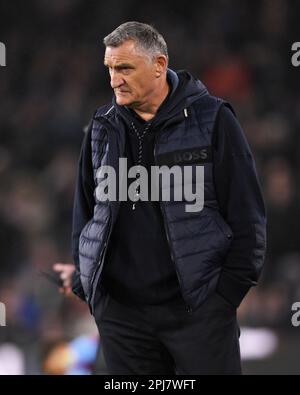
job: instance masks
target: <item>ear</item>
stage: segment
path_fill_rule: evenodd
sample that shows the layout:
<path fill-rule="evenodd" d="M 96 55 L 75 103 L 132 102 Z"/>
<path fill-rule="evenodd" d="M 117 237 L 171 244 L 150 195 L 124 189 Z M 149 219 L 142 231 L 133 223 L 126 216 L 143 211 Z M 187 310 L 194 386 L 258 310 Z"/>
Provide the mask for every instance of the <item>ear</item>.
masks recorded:
<path fill-rule="evenodd" d="M 168 60 L 166 56 L 164 55 L 160 55 L 156 57 L 155 68 L 156 76 L 159 77 L 164 73 L 165 73 L 168 65 Z"/>

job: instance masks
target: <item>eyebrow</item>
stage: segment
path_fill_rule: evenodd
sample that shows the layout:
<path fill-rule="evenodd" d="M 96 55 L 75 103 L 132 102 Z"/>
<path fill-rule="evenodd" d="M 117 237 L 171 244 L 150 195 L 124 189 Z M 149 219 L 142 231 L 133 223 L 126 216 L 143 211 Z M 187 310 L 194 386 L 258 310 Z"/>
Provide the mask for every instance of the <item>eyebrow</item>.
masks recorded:
<path fill-rule="evenodd" d="M 127 68 L 133 69 L 135 67 L 131 64 L 127 63 L 119 63 L 121 64 L 117 64 L 114 68 L 118 69 Z M 110 67 L 109 66 L 108 64 L 104 62 L 104 64 L 106 67 Z"/>

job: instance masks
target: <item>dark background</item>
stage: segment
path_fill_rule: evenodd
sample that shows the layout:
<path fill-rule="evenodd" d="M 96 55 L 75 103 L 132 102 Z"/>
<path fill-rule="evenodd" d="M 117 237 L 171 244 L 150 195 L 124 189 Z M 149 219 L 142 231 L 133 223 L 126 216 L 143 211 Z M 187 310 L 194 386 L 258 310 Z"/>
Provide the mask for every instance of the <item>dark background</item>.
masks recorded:
<path fill-rule="evenodd" d="M 111 100 L 109 78 L 103 66 L 103 37 L 124 21 L 135 20 L 153 24 L 164 36 L 169 46 L 170 68 L 187 69 L 206 84 L 212 94 L 229 100 L 235 109 L 253 150 L 268 210 L 268 252 L 264 271 L 259 287 L 252 291 L 239 309 L 240 325 L 256 330 L 245 341 L 256 354 L 268 344 L 270 348 L 263 359 L 245 357 L 245 373 L 300 373 L 300 365 L 297 351 L 300 341 L 300 329 L 291 325 L 291 305 L 300 300 L 299 149 L 300 106 L 299 95 L 300 68 L 291 65 L 291 45 L 300 39 L 299 24 L 300 2 L 291 0 L 266 0 L 242 1 L 232 0 L 140 2 L 135 0 L 117 1 L 54 0 L 0 1 L 0 39 L 7 47 L 7 66 L 0 69 L 0 301 L 7 305 L 7 327 L 0 329 L 0 374 L 10 367 L 16 373 L 70 373 L 72 341 L 85 334 L 80 350 L 91 348 L 90 354 L 75 372 L 82 373 L 89 371 L 89 361 L 93 359 L 96 329 L 85 305 L 73 298 L 67 299 L 59 295 L 56 288 L 36 274 L 39 269 L 48 268 L 55 262 L 72 262 L 70 251 L 71 216 L 77 161 L 84 127 L 97 107 Z"/>

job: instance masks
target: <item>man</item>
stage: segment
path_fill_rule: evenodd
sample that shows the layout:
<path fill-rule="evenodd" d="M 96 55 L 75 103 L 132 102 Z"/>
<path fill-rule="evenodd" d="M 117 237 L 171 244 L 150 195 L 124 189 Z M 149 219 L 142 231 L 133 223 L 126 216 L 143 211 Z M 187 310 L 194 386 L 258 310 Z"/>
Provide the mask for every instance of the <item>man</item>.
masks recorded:
<path fill-rule="evenodd" d="M 106 47 L 104 62 L 109 71 L 111 86 L 114 92 L 113 103 L 97 110 L 87 131 L 81 150 L 74 206 L 73 229 L 73 253 L 76 270 L 73 274 L 73 292 L 87 302 L 99 328 L 103 350 L 109 373 L 115 374 L 241 374 L 239 330 L 235 311 L 251 286 L 256 285 L 262 267 L 265 251 L 265 210 L 251 152 L 240 126 L 229 104 L 210 95 L 204 85 L 187 72 L 175 72 L 168 68 L 168 51 L 164 38 L 151 26 L 136 22 L 128 22 L 120 26 L 103 40 Z M 186 210 L 186 200 L 162 199 L 163 184 L 159 181 L 159 201 L 141 199 L 141 167 L 149 174 L 154 165 L 169 169 L 176 165 L 181 169 L 201 167 L 204 171 L 204 200 L 202 210 L 191 212 Z M 119 167 L 119 158 L 126 158 L 128 167 L 138 166 L 133 185 L 134 199 L 102 199 L 110 185 L 103 189 L 103 169 L 109 166 L 115 169 L 118 192 L 124 182 L 124 172 Z M 197 187 L 198 181 L 194 173 L 188 184 Z M 171 180 L 169 189 L 174 192 L 176 182 Z"/>

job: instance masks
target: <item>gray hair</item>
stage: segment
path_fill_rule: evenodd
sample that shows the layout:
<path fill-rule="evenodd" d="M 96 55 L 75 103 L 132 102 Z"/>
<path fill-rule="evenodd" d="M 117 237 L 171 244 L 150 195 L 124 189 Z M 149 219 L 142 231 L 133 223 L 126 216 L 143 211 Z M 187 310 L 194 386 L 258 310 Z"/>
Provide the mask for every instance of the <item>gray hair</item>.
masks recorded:
<path fill-rule="evenodd" d="M 104 38 L 103 42 L 106 47 L 117 47 L 123 44 L 125 41 L 132 40 L 143 50 L 149 54 L 152 58 L 158 55 L 164 54 L 168 59 L 168 50 L 167 45 L 162 35 L 152 26 L 147 24 L 134 21 L 130 21 L 123 24 L 118 27 L 111 33 Z"/>

